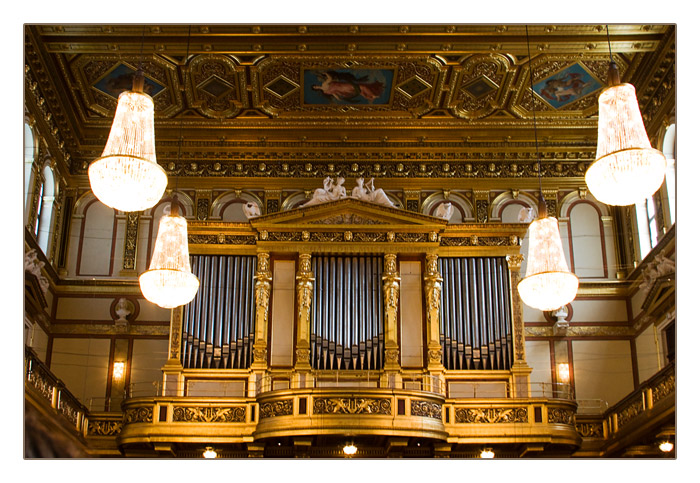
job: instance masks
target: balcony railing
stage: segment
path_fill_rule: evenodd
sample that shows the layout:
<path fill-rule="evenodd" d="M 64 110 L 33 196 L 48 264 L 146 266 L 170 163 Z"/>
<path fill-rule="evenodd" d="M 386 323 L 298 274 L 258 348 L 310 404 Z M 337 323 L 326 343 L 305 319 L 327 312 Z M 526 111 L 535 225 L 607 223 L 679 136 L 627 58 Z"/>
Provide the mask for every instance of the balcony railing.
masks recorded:
<path fill-rule="evenodd" d="M 256 395 L 277 390 L 323 388 L 364 388 L 395 389 L 427 392 L 445 396 L 445 387 L 443 381 L 436 376 L 424 375 L 407 376 L 388 378 L 382 378 L 370 372 L 356 373 L 351 374 L 338 371 L 336 373 L 308 374 L 303 377 L 291 373 L 270 375 L 262 378 L 256 383 Z"/>

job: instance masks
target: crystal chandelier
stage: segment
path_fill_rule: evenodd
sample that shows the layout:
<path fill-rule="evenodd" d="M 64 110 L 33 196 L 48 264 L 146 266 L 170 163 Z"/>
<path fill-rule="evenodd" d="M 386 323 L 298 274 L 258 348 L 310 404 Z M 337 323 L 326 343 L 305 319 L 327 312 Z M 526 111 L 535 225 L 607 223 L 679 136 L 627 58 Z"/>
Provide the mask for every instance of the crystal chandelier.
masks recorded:
<path fill-rule="evenodd" d="M 520 297 L 526 305 L 544 311 L 553 311 L 571 302 L 576 296 L 579 281 L 577 277 L 569 271 L 565 259 L 559 231 L 558 221 L 555 217 L 547 216 L 547 208 L 542 192 L 541 180 L 542 174 L 540 157 L 538 152 L 538 172 L 540 187 L 540 196 L 538 210 L 538 218 L 531 223 L 528 229 L 529 237 L 526 276 L 519 283 L 517 287 Z M 537 136 L 535 110 L 533 103 L 533 120 L 535 135 L 535 146 L 537 151 Z M 534 85 L 532 68 L 530 66 L 530 76 L 532 93 L 534 97 Z M 530 57 L 529 35 L 526 25 L 526 33 L 528 37 L 528 57 Z"/>
<path fill-rule="evenodd" d="M 544 200 L 540 200 L 540 216 L 530 224 L 528 229 L 529 237 L 526 276 L 519 283 L 517 287 L 520 297 L 526 305 L 544 311 L 553 311 L 571 302 L 576 297 L 579 281 L 575 275 L 569 271 L 565 259 L 558 226 L 558 220 L 554 217 L 546 216 L 546 206 L 543 210 Z"/>
<path fill-rule="evenodd" d="M 645 129 L 634 88 L 631 84 L 621 83 L 618 69 L 610 54 L 610 68 L 608 74 L 608 88 L 603 91 L 599 97 L 598 139 L 596 161 L 590 166 L 585 175 L 585 181 L 590 191 L 596 199 L 609 205 L 632 205 L 653 195 L 663 183 L 666 166 L 666 161 L 662 152 L 652 148 Z"/>
<path fill-rule="evenodd" d="M 132 91 L 123 91 L 119 96 L 117 108 L 107 143 L 101 157 L 93 161 L 88 168 L 88 175 L 92 191 L 101 202 L 110 207 L 125 212 L 141 211 L 152 207 L 161 199 L 167 184 L 166 172 L 157 164 L 155 150 L 154 121 L 154 103 L 151 97 L 143 92 L 144 77 L 140 69 L 134 76 Z"/>
<path fill-rule="evenodd" d="M 199 286 L 199 279 L 191 273 L 189 258 L 187 235 L 187 220 L 179 214 L 176 197 L 174 195 L 170 211 L 161 218 L 154 250 L 149 270 L 140 275 L 139 282 L 142 293 L 147 300 L 163 308 L 169 309 L 189 303 L 197 293 Z"/>

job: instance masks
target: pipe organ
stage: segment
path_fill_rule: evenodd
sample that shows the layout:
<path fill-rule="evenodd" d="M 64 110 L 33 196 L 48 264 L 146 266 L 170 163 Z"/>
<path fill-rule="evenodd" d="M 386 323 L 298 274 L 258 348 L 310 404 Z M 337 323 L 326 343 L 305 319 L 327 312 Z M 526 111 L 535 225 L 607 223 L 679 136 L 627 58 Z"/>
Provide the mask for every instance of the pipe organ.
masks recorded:
<path fill-rule="evenodd" d="M 312 268 L 315 279 L 313 286 L 314 295 L 311 325 L 311 364 L 314 369 L 325 370 L 382 370 L 384 345 L 382 285 L 382 271 L 383 261 L 381 256 L 332 256 L 322 255 L 312 257 Z"/>
<path fill-rule="evenodd" d="M 193 273 L 199 278 L 200 287 L 195 299 L 183 308 L 182 364 L 184 368 L 219 369 L 245 369 L 251 366 L 254 339 L 255 321 L 254 277 L 256 269 L 256 256 L 191 255 L 190 260 Z"/>
<path fill-rule="evenodd" d="M 467 370 L 509 370 L 513 362 L 512 348 L 510 291 L 508 266 L 504 257 L 450 257 L 438 259 L 439 270 L 443 280 L 440 308 L 440 339 L 443 355 L 443 364 L 446 369 Z"/>

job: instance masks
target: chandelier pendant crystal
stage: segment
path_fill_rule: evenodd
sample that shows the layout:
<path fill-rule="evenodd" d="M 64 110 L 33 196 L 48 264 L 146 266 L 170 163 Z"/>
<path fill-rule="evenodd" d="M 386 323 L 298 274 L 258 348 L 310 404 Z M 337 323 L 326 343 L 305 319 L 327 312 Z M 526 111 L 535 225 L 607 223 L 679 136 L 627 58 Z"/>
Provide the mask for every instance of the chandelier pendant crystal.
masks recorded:
<path fill-rule="evenodd" d="M 110 207 L 125 212 L 141 211 L 152 207 L 161 199 L 167 185 L 167 176 L 164 169 L 156 162 L 154 127 L 154 103 L 152 98 L 143 92 L 145 78 L 139 70 L 134 77 L 133 90 L 120 93 L 116 111 L 109 137 L 101 157 L 93 161 L 88 168 L 88 175 L 92 191 L 101 202 Z"/>
<path fill-rule="evenodd" d="M 666 161 L 662 152 L 652 148 L 646 132 L 633 85 L 620 82 L 619 72 L 615 63 L 611 62 L 608 81 L 610 86 L 599 95 L 598 143 L 595 163 L 590 166 L 585 175 L 585 181 L 593 197 L 606 204 L 620 206 L 632 205 L 651 196 L 660 188 L 665 176 Z"/>
<path fill-rule="evenodd" d="M 539 217 L 531 223 L 528 229 L 529 235 L 529 242 L 526 275 L 519 283 L 517 287 L 520 297 L 526 305 L 544 311 L 553 311 L 571 302 L 576 296 L 579 283 L 578 277 L 569 271 L 565 258 L 559 230 L 558 221 L 555 217 L 547 216 L 546 207 L 543 199 L 540 199 Z"/>
<path fill-rule="evenodd" d="M 149 270 L 140 275 L 139 282 L 142 293 L 147 300 L 163 308 L 170 309 L 189 303 L 195 296 L 199 287 L 199 280 L 191 271 L 189 256 L 187 236 L 187 220 L 180 215 L 175 196 L 171 204 L 170 212 L 161 218 L 154 250 Z"/>

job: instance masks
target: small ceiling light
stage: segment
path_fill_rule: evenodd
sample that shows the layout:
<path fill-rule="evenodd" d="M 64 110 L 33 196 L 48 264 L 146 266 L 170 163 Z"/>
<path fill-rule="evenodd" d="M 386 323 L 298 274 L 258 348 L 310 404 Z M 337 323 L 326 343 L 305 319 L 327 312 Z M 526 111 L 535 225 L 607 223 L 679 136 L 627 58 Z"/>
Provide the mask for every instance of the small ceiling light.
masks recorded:
<path fill-rule="evenodd" d="M 113 380 L 117 381 L 121 381 L 124 376 L 125 366 L 125 362 L 121 361 L 118 361 L 113 363 Z"/>
<path fill-rule="evenodd" d="M 666 452 L 667 453 L 672 451 L 674 447 L 673 443 L 670 443 L 672 442 L 666 440 L 659 444 L 659 448 L 662 452 Z"/>
<path fill-rule="evenodd" d="M 191 271 L 189 256 L 187 234 L 187 222 L 185 218 L 180 216 L 176 197 L 174 194 L 169 213 L 161 218 L 152 259 L 149 269 L 140 275 L 139 282 L 142 293 L 147 300 L 163 308 L 169 309 L 189 303 L 195 296 L 199 287 L 199 280 Z"/>
<path fill-rule="evenodd" d="M 608 40 L 610 52 L 610 68 L 608 74 L 608 87 L 599 96 L 597 160 L 590 166 L 585 175 L 585 181 L 591 193 L 598 200 L 609 205 L 632 205 L 654 194 L 662 184 L 665 176 L 666 162 L 663 153 L 651 147 L 644 125 L 637 100 L 634 86 L 621 82 L 618 68 L 613 60 L 608 31 Z"/>
<path fill-rule="evenodd" d="M 495 454 L 491 448 L 485 448 L 480 454 L 480 458 L 485 459 L 493 459 L 495 456 Z"/>
<path fill-rule="evenodd" d="M 356 454 L 358 448 L 352 443 L 348 443 L 350 444 L 346 444 L 343 448 L 343 451 L 345 455 L 351 456 Z"/>
<path fill-rule="evenodd" d="M 210 459 L 217 458 L 217 452 L 211 447 L 206 447 L 205 451 L 203 453 L 203 457 L 206 459 Z"/>

